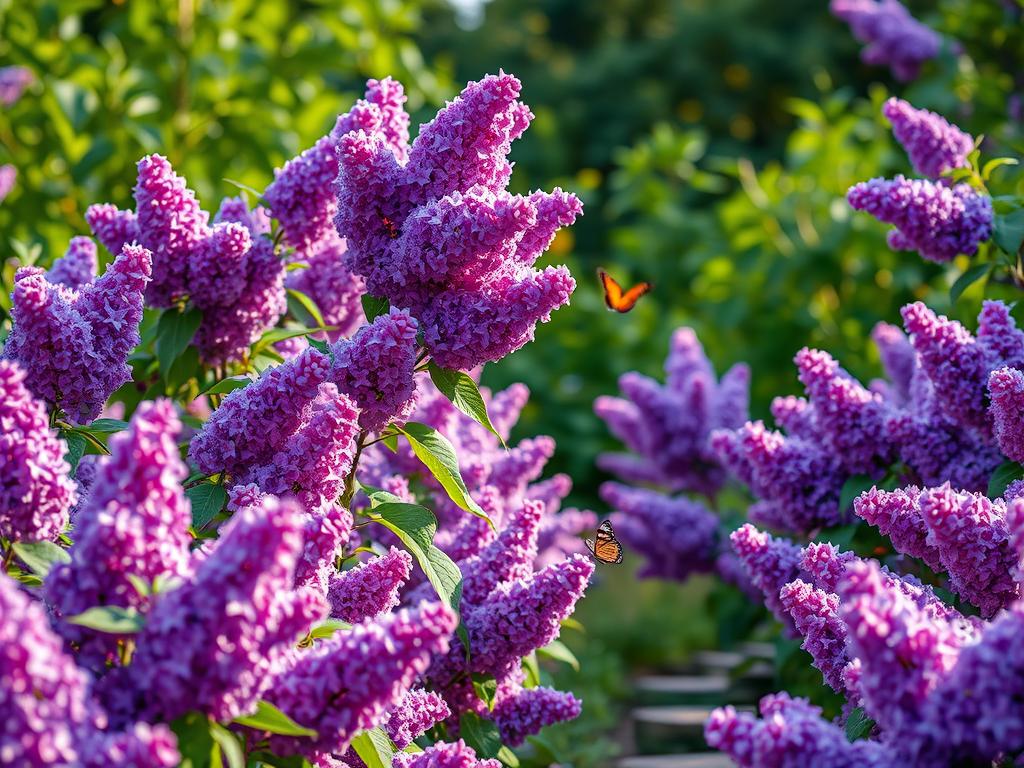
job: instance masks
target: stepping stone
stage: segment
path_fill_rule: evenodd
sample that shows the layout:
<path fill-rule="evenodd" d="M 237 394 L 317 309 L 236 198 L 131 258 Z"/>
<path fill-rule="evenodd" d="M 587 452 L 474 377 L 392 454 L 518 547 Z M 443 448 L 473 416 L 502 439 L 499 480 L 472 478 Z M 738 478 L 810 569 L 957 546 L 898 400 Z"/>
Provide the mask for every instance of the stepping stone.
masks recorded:
<path fill-rule="evenodd" d="M 734 768 L 735 764 L 725 755 L 715 752 L 707 753 L 675 754 L 640 756 L 632 756 L 623 758 L 618 761 L 618 768 Z"/>
<path fill-rule="evenodd" d="M 775 646 L 770 643 L 764 642 L 748 641 L 738 645 L 737 651 L 747 656 L 761 659 L 767 661 L 774 661 L 775 657 Z"/>
<path fill-rule="evenodd" d="M 648 675 L 635 678 L 634 684 L 638 690 L 662 693 L 673 693 L 683 695 L 693 695 L 724 694 L 728 689 L 730 681 L 726 676 L 718 675 L 692 676 L 688 675 Z"/>
<path fill-rule="evenodd" d="M 703 675 L 655 675 L 641 676 L 633 680 L 637 700 L 641 704 L 661 704 L 717 706 L 730 703 L 751 703 L 756 700 L 751 693 L 758 694 L 763 686 L 759 681 L 734 681 L 722 674 Z"/>
<path fill-rule="evenodd" d="M 634 733 L 638 752 L 655 754 L 668 751 L 677 752 L 704 751 L 708 748 L 704 738 L 704 725 L 713 710 L 712 706 L 646 706 L 633 709 L 630 716 L 634 724 Z M 740 710 L 750 710 L 744 707 Z"/>
<path fill-rule="evenodd" d="M 740 653 L 711 650 L 695 652 L 691 658 L 691 663 L 697 667 L 712 672 L 722 672 L 727 673 L 747 661 L 747 657 Z"/>

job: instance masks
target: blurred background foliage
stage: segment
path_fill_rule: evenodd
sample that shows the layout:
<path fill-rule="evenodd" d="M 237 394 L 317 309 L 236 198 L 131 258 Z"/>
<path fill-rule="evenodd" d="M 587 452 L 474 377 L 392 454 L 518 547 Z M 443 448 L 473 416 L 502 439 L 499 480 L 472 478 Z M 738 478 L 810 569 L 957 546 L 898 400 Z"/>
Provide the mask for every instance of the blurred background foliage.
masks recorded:
<path fill-rule="evenodd" d="M 807 343 L 831 351 L 854 373 L 867 379 L 880 371 L 868 334 L 878 320 L 897 321 L 899 306 L 915 298 L 972 323 L 981 299 L 977 285 L 951 304 L 948 288 L 969 263 L 936 266 L 886 248 L 884 226 L 848 210 L 843 194 L 857 180 L 911 170 L 879 113 L 890 92 L 942 113 L 976 135 L 984 131 L 986 156 L 1024 155 L 1021 1 L 1017 0 L 945 0 L 909 3 L 915 15 L 948 37 L 942 56 L 911 86 L 897 86 L 883 69 L 864 67 L 847 28 L 828 14 L 826 0 L 492 0 L 484 5 L 464 0 L 455 8 L 440 0 L 0 0 L 0 65 L 27 65 L 38 79 L 20 101 L 0 112 L 0 161 L 18 167 L 18 185 L 0 207 L 0 245 L 6 258 L 47 262 L 61 254 L 70 236 L 88 232 L 82 215 L 90 202 L 129 203 L 137 158 L 149 152 L 165 153 L 207 204 L 236 191 L 233 181 L 262 190 L 281 164 L 320 137 L 361 92 L 366 78 L 393 75 L 406 85 L 415 123 L 425 120 L 466 81 L 502 68 L 518 75 L 537 120 L 513 149 L 515 190 L 566 186 L 585 198 L 586 216 L 557 239 L 547 259 L 569 262 L 580 284 L 571 305 L 538 330 L 539 341 L 485 371 L 485 382 L 497 387 L 524 380 L 534 393 L 516 435 L 552 434 L 560 446 L 552 469 L 569 472 L 576 483 L 573 502 L 601 510 L 594 456 L 614 444 L 590 407 L 595 396 L 615 392 L 617 376 L 628 369 L 659 376 L 671 331 L 684 323 L 696 328 L 718 370 L 744 359 L 753 366 L 753 413 L 764 417 L 772 395 L 797 391 L 792 355 Z M 605 572 L 579 614 L 587 631 L 564 633 L 584 665 L 582 674 L 562 665 L 545 669 L 586 701 L 582 720 L 554 728 L 532 746 L 536 760 L 587 765 L 607 759 L 618 722 L 626 669 L 677 664 L 691 648 L 713 646 L 723 615 L 744 616 L 744 601 L 701 578 L 685 584 L 637 584 L 628 568 Z M 623 282 L 651 280 L 656 289 L 628 316 L 606 312 L 594 273 L 601 265 Z M 991 191 L 1008 194 L 1019 173 L 998 171 Z"/>

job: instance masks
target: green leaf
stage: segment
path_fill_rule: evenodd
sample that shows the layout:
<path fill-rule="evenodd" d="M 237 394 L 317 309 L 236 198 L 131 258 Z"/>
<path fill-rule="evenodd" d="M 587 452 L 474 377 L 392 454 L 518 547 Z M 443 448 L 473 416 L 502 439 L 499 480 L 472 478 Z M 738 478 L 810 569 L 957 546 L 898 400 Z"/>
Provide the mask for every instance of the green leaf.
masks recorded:
<path fill-rule="evenodd" d="M 398 447 L 398 433 L 391 433 L 393 434 L 386 435 L 381 438 L 381 443 L 394 453 L 397 453 Z"/>
<path fill-rule="evenodd" d="M 974 266 L 964 271 L 953 284 L 950 289 L 950 299 L 951 303 L 955 304 L 966 289 L 973 284 L 987 275 L 991 269 L 992 264 L 986 263 L 982 263 Z"/>
<path fill-rule="evenodd" d="M 202 319 L 202 313 L 196 309 L 180 312 L 174 309 L 167 309 L 162 313 L 158 322 L 156 341 L 156 352 L 160 370 L 165 379 L 171 370 L 173 364 L 189 345 L 198 329 Z"/>
<path fill-rule="evenodd" d="M 461 371 L 442 368 L 431 361 L 428 367 L 430 377 L 437 389 L 450 400 L 455 407 L 494 434 L 504 447 L 504 440 L 494 427 L 489 416 L 486 405 L 476 382 L 469 376 Z"/>
<path fill-rule="evenodd" d="M 1007 460 L 1002 463 L 993 473 L 990 478 L 987 491 L 987 495 L 993 499 L 997 498 L 1003 495 L 1010 484 L 1014 481 L 1024 477 L 1024 467 L 1013 461 Z"/>
<path fill-rule="evenodd" d="M 538 655 L 569 664 L 576 672 L 580 671 L 580 665 L 578 660 L 569 648 L 565 644 L 558 640 L 554 640 L 546 646 L 537 649 Z"/>
<path fill-rule="evenodd" d="M 211 754 L 216 746 L 211 731 L 212 722 L 204 715 L 196 712 L 190 712 L 173 721 L 170 726 L 177 737 L 178 749 L 182 759 L 179 768 L 205 768 L 211 764 Z"/>
<path fill-rule="evenodd" d="M 478 758 L 484 759 L 495 758 L 502 746 L 500 734 L 495 723 L 489 720 L 484 720 L 471 711 L 462 714 L 459 721 L 460 735 L 467 744 L 474 749 Z"/>
<path fill-rule="evenodd" d="M 995 170 L 1000 167 L 1010 165 L 1018 165 L 1019 161 L 1015 158 L 1007 157 L 995 158 L 986 162 L 982 169 L 981 173 L 983 181 L 988 181 Z"/>
<path fill-rule="evenodd" d="M 521 665 L 525 672 L 526 676 L 523 685 L 527 688 L 536 688 L 540 683 L 540 672 L 536 656 L 536 652 L 531 652 L 530 654 L 522 658 Z"/>
<path fill-rule="evenodd" d="M 311 639 L 322 639 L 331 637 L 337 632 L 352 629 L 352 624 L 335 619 L 329 618 L 319 625 L 313 628 L 310 632 Z"/>
<path fill-rule="evenodd" d="M 311 347 L 312 347 L 324 354 L 330 355 L 330 347 L 328 343 L 320 339 L 310 338 L 308 341 Z"/>
<path fill-rule="evenodd" d="M 124 420 L 105 418 L 95 420 L 81 429 L 93 433 L 110 434 L 126 430 L 129 426 L 128 422 Z"/>
<path fill-rule="evenodd" d="M 502 745 L 495 757 L 510 768 L 518 768 L 520 762 L 516 754 L 506 745 Z"/>
<path fill-rule="evenodd" d="M 67 551 L 51 541 L 41 541 L 39 542 L 13 542 L 11 546 L 17 556 L 29 569 L 33 573 L 44 579 L 53 565 L 57 563 L 65 563 L 70 562 L 71 558 Z"/>
<path fill-rule="evenodd" d="M 493 709 L 495 696 L 497 689 L 497 682 L 493 676 L 474 673 L 472 676 L 472 684 L 475 692 L 480 700 L 487 704 L 489 710 Z"/>
<path fill-rule="evenodd" d="M 372 323 L 376 318 L 389 312 L 390 307 L 388 299 L 375 297 L 364 293 L 361 297 L 361 301 L 364 314 L 368 322 Z"/>
<path fill-rule="evenodd" d="M 326 327 L 321 311 L 316 304 L 309 296 L 302 292 L 292 288 L 288 288 L 287 291 L 289 307 L 294 315 L 300 320 L 304 320 L 301 312 L 296 312 L 295 301 L 319 329 Z"/>
<path fill-rule="evenodd" d="M 1024 207 L 1020 207 L 1006 214 L 994 216 L 993 240 L 1003 251 L 1015 256 L 1019 252 L 1024 241 Z"/>
<path fill-rule="evenodd" d="M 846 479 L 841 489 L 839 504 L 840 513 L 851 508 L 854 500 L 862 493 L 873 487 L 876 483 L 871 477 L 864 475 L 854 475 Z"/>
<path fill-rule="evenodd" d="M 493 523 L 485 512 L 471 497 L 460 472 L 454 448 L 446 438 L 431 427 L 417 422 L 407 422 L 404 427 L 396 427 L 407 439 L 414 453 L 443 487 L 451 499 L 461 508 L 486 520 L 493 527 Z"/>
<path fill-rule="evenodd" d="M 229 178 L 225 178 L 222 180 L 241 190 L 246 191 L 253 195 L 256 201 L 260 200 L 262 197 L 262 193 L 250 186 L 238 181 Z"/>
<path fill-rule="evenodd" d="M 264 349 L 278 342 L 293 338 L 309 335 L 320 332 L 322 328 L 301 327 L 303 328 L 278 328 L 272 329 L 263 334 L 257 342 L 253 345 L 252 350 L 253 355 L 257 354 Z M 331 330 L 336 329 L 336 326 L 325 326 Z"/>
<path fill-rule="evenodd" d="M 244 750 L 237 736 L 220 724 L 213 722 L 210 727 L 210 735 L 219 747 L 227 768 L 246 768 L 246 762 Z"/>
<path fill-rule="evenodd" d="M 246 375 L 239 375 L 226 378 L 213 384 L 201 393 L 205 395 L 214 394 L 226 394 L 238 389 L 243 388 L 253 381 L 254 379 Z"/>
<path fill-rule="evenodd" d="M 82 613 L 64 619 L 68 622 L 102 632 L 114 634 L 136 634 L 144 628 L 144 619 L 136 609 L 117 606 L 97 606 L 89 609 Z"/>
<path fill-rule="evenodd" d="M 193 526 L 198 529 L 204 526 L 225 507 L 228 499 L 228 494 L 222 486 L 207 482 L 203 482 L 188 489 L 184 492 L 191 502 Z"/>
<path fill-rule="evenodd" d="M 848 741 L 853 742 L 865 738 L 869 735 L 875 724 L 873 720 L 866 715 L 862 707 L 858 707 L 852 711 L 847 719 L 845 726 L 845 731 Z"/>
<path fill-rule="evenodd" d="M 396 749 L 385 733 L 379 727 L 374 729 L 360 732 L 352 741 L 351 745 L 368 768 L 391 768 Z"/>
<path fill-rule="evenodd" d="M 72 475 L 76 474 L 78 465 L 87 448 L 87 440 L 83 435 L 68 431 L 63 431 L 61 436 L 65 441 L 67 445 L 67 452 L 64 457 L 69 463 Z"/>
<path fill-rule="evenodd" d="M 318 734 L 315 730 L 299 725 L 287 715 L 271 704 L 261 699 L 257 704 L 256 711 L 252 714 L 237 717 L 231 722 L 274 734 L 315 738 Z"/>

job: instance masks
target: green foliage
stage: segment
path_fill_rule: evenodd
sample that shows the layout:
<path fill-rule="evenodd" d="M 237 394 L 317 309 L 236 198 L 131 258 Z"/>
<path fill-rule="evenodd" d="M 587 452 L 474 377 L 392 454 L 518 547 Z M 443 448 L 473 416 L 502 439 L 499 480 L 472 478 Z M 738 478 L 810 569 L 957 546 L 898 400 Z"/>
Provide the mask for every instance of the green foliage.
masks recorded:
<path fill-rule="evenodd" d="M 298 724 L 275 706 L 262 700 L 257 703 L 256 711 L 252 714 L 236 717 L 232 722 L 241 725 L 245 725 L 258 731 L 290 736 L 302 736 L 316 738 L 316 731 Z"/>

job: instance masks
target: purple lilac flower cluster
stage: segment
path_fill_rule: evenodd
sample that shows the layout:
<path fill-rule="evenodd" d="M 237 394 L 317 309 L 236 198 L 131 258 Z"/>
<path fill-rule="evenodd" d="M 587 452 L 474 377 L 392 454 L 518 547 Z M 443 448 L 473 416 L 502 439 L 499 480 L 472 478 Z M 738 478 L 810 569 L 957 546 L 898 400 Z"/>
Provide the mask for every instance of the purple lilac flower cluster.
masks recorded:
<path fill-rule="evenodd" d="M 974 148 L 974 139 L 934 112 L 915 108 L 906 101 L 896 98 L 890 98 L 883 107 L 883 113 L 892 125 L 893 134 L 905 150 L 916 172 L 931 179 L 939 179 L 946 171 L 969 166 L 968 156 Z"/>
<path fill-rule="evenodd" d="M 518 99 L 521 85 L 513 76 L 502 73 L 468 85 L 461 95 L 442 109 L 409 146 L 400 102 L 390 101 L 386 110 L 371 104 L 336 127 L 338 162 L 336 228 L 348 245 L 343 258 L 349 271 L 364 278 L 369 293 L 389 300 L 392 306 L 407 309 L 418 320 L 433 359 L 443 367 L 469 370 L 482 363 L 499 359 L 531 340 L 537 323 L 548 319 L 552 311 L 567 303 L 575 284 L 566 267 L 549 267 L 540 272 L 532 267 L 560 227 L 571 225 L 583 208 L 576 197 L 559 189 L 522 196 L 505 191 L 513 168 L 506 159 L 511 143 L 526 130 L 532 115 Z"/>
<path fill-rule="evenodd" d="M 904 5 L 898 0 L 831 0 L 830 9 L 833 15 L 849 24 L 852 34 L 865 46 L 861 52 L 861 58 L 866 64 L 888 66 L 896 78 L 901 81 L 910 81 L 916 79 L 923 63 L 936 57 L 939 52 L 942 40 L 939 35 L 925 25 L 914 19 Z"/>
<path fill-rule="evenodd" d="M 0 106 L 7 107 L 11 106 L 19 100 L 27 88 L 35 81 L 35 77 L 31 70 L 22 66 L 9 66 L 0 68 Z"/>
<path fill-rule="evenodd" d="M 3 349 L 2 357 L 19 363 L 26 373 L 26 382 L 36 396 L 62 409 L 69 419 L 82 425 L 99 416 L 108 396 L 132 378 L 127 356 L 140 340 L 138 327 L 142 316 L 142 297 L 151 275 L 151 252 L 141 246 L 127 245 L 102 275 L 77 290 L 49 280 L 42 269 L 26 266 L 16 272 L 11 309 L 14 325 Z M 73 244 L 72 249 L 75 255 L 82 246 Z"/>
<path fill-rule="evenodd" d="M 146 290 L 146 304 L 169 309 L 189 298 L 204 313 L 194 341 L 203 361 L 211 366 L 241 359 L 250 345 L 285 312 L 284 266 L 275 255 L 265 211 L 249 212 L 244 202 L 236 198 L 224 199 L 211 227 L 208 213 L 202 210 L 195 196 L 164 156 L 150 155 L 139 160 L 137 184 L 134 189 L 136 211 L 124 211 L 108 204 L 90 206 L 85 216 L 96 237 L 114 254 L 127 243 L 138 242 L 153 253 L 153 279 Z"/>
<path fill-rule="evenodd" d="M 16 167 L 10 164 L 0 165 L 0 202 L 2 202 L 13 190 L 17 180 L 17 171 Z"/>

